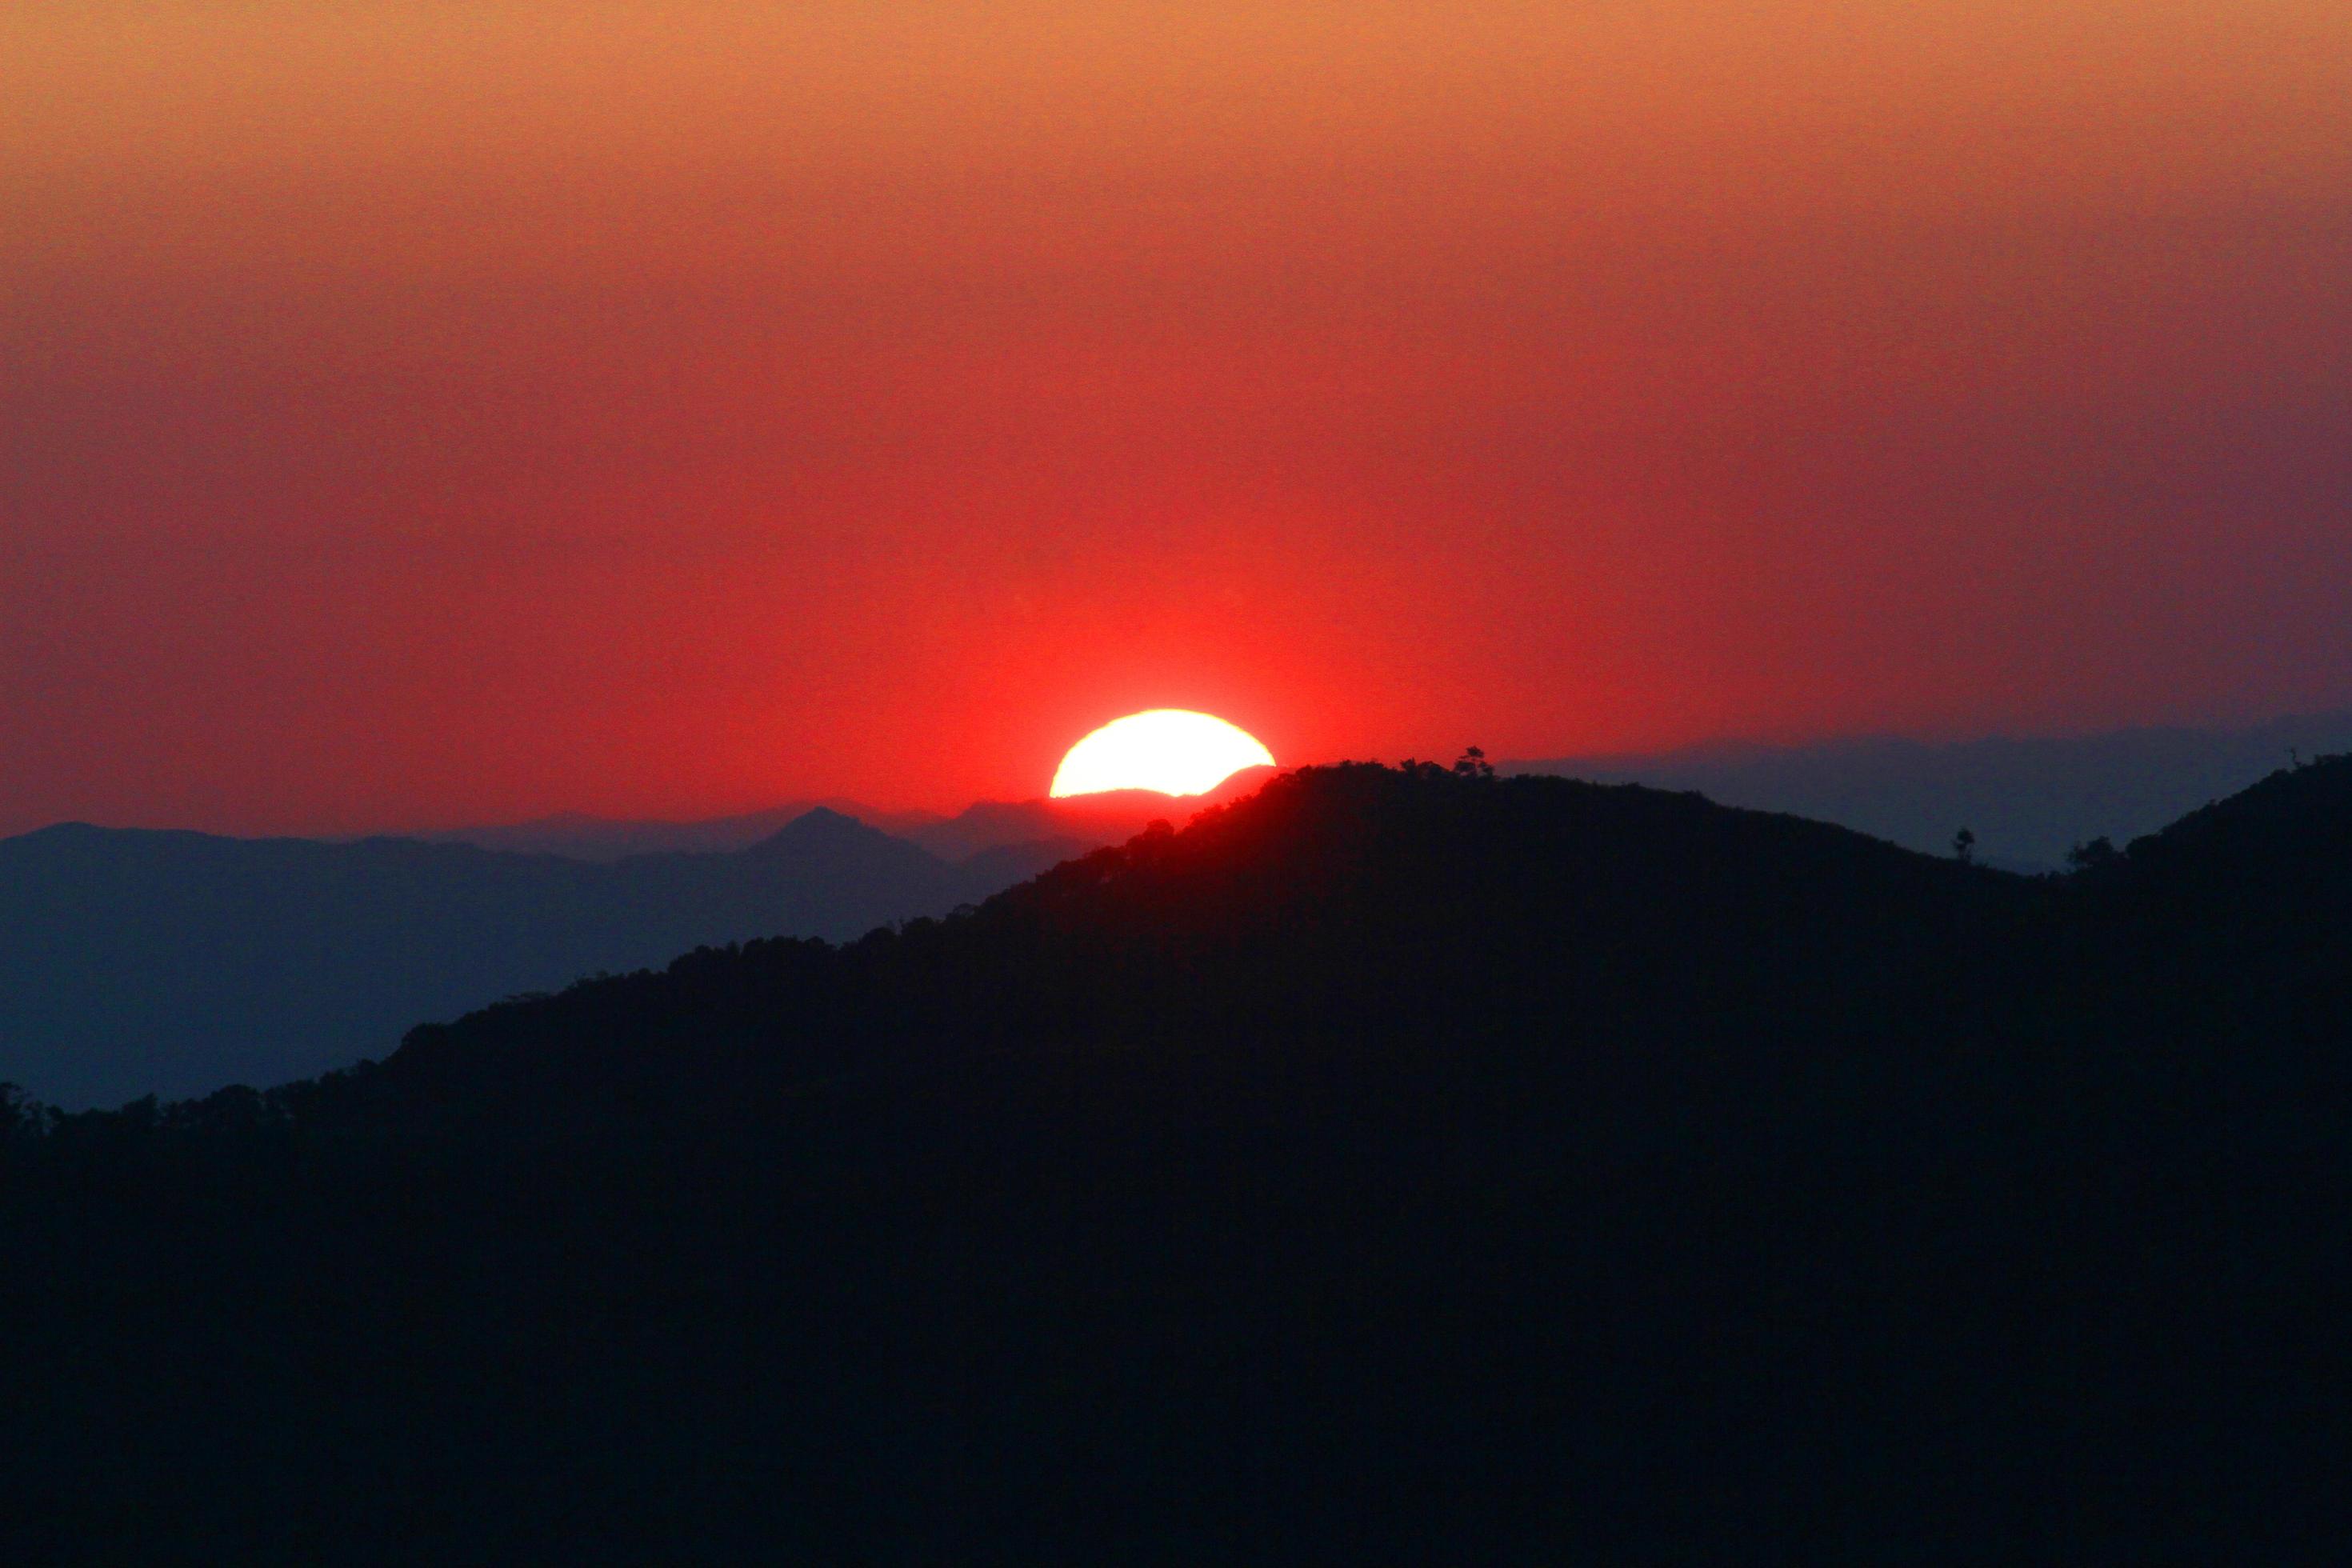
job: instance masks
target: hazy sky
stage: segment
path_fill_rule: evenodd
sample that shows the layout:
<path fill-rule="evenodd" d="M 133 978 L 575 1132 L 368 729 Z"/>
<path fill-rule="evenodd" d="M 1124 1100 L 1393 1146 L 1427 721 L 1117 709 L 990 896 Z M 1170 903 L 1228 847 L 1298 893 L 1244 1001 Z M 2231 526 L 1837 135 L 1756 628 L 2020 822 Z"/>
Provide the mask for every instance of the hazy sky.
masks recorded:
<path fill-rule="evenodd" d="M 435 825 L 567 809 L 683 815 L 835 792 L 896 805 L 1041 794 L 1065 745 L 1112 715 L 1157 705 L 1213 710 L 1261 735 L 1279 757 L 1569 753 L 1733 735 L 2069 729 L 2352 703 L 2352 7 L 2338 0 L 1454 4 L 794 3 L 79 0 L 0 10 L 0 832 L 65 817 L 259 831 Z"/>

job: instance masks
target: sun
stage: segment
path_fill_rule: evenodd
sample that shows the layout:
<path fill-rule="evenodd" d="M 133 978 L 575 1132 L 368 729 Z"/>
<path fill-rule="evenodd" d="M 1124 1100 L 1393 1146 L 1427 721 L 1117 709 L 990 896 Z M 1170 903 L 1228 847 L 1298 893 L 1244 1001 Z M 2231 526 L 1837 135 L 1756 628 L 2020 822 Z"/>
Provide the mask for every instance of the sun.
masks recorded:
<path fill-rule="evenodd" d="M 1069 750 L 1056 773 L 1049 794 L 1057 798 L 1116 790 L 1149 790 L 1175 796 L 1206 793 L 1242 768 L 1276 765 L 1274 757 L 1261 742 L 1234 725 L 1207 714 L 1179 710 L 1152 710 L 1122 717 L 1091 732 Z"/>

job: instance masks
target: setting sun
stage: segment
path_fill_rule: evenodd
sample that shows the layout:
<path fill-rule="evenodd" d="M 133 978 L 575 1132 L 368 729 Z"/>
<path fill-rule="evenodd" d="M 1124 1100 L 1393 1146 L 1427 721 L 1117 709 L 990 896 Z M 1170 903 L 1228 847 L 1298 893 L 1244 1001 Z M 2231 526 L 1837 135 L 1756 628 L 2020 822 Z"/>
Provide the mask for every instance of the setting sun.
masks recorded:
<path fill-rule="evenodd" d="M 1088 734 L 1068 752 L 1056 773 L 1050 792 L 1054 798 L 1138 788 L 1178 796 L 1205 793 L 1244 768 L 1275 765 L 1273 755 L 1260 742 L 1233 724 L 1207 714 L 1176 710 L 1152 710 L 1123 717 Z"/>

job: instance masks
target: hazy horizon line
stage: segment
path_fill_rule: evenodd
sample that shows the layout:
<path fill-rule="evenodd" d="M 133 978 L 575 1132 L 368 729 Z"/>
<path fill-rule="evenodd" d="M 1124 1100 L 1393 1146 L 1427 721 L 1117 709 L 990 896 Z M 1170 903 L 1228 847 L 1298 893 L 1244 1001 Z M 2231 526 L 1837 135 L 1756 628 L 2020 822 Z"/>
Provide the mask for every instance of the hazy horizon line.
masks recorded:
<path fill-rule="evenodd" d="M 122 831 L 187 831 L 220 837 L 260 840 L 280 838 L 347 843 L 373 838 L 447 838 L 466 834 L 507 831 L 571 822 L 600 826 L 684 829 L 790 812 L 795 816 L 825 808 L 864 820 L 869 817 L 947 822 L 976 807 L 1051 803 L 1043 789 L 1034 795 L 982 795 L 952 806 L 884 804 L 838 793 L 782 795 L 759 804 L 707 810 L 655 809 L 641 813 L 560 805 L 520 816 L 399 823 L 359 828 L 274 826 L 253 829 L 210 826 L 184 821 L 105 821 L 72 815 L 7 829 L 1 839 L 75 825 Z M 1573 762 L 1614 766 L 1639 762 L 1671 763 L 1780 754 L 1875 744 L 1903 744 L 1931 752 L 1981 746 L 2088 743 L 2133 736 L 2170 735 L 2244 738 L 2294 726 L 2352 720 L 2352 705 L 2284 711 L 2244 721 L 2148 721 L 2096 728 L 2042 731 L 2009 729 L 1942 735 L 1896 729 L 1855 730 L 1790 738 L 1756 733 L 1727 733 L 1656 747 L 1492 754 L 1503 771 Z M 1397 757 L 1334 757 L 1276 763 L 1277 771 L 1356 761 L 1449 760 L 1474 739 L 1428 753 L 1401 752 Z M 1186 800 L 1206 800 L 1214 791 L 1169 797 L 1173 810 Z"/>

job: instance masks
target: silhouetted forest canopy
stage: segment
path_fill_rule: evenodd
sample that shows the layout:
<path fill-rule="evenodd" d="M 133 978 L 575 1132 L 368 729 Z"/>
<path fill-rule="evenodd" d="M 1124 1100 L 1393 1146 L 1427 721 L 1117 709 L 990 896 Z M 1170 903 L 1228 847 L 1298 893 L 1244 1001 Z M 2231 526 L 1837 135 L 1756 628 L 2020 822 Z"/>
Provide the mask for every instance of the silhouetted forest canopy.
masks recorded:
<path fill-rule="evenodd" d="M 0 1114 L 0 1301 L 11 1540 L 22 1561 L 763 1561 L 831 1563 L 2247 1561 L 2300 1552 L 2331 1516 L 2341 1469 L 2352 1265 L 2352 758 L 2302 764 L 2124 847 L 2084 848 L 2073 876 L 2027 878 L 1682 794 L 1493 773 L 1475 752 L 1457 763 L 1299 769 L 1240 800 L 1068 862 L 981 904 L 850 941 L 755 940 L 415 1029 L 387 1060 L 282 1088 L 64 1115 L 11 1098 Z"/>

